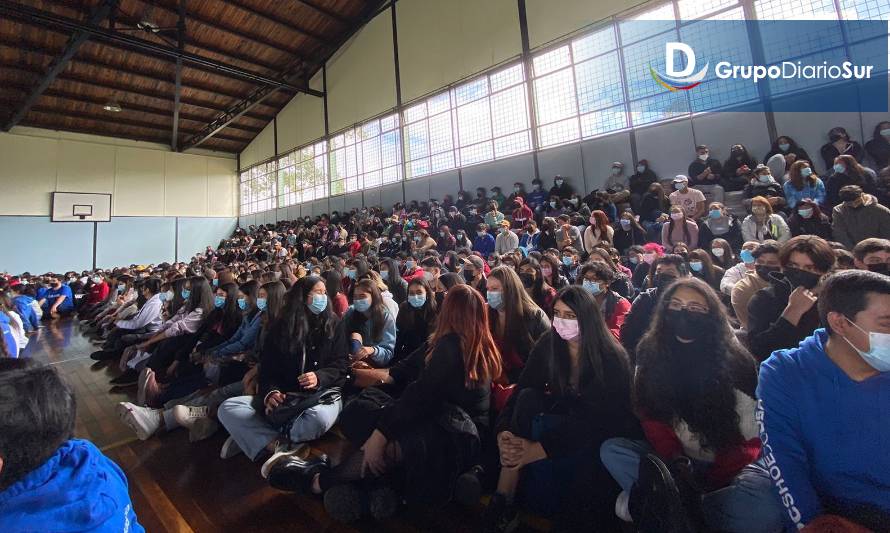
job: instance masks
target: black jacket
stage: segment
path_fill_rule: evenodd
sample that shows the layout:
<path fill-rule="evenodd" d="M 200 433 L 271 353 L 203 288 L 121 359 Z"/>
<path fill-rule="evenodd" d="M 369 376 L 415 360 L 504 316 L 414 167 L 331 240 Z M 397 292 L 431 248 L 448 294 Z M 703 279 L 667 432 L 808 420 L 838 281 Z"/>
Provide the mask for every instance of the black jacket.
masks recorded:
<path fill-rule="evenodd" d="M 818 217 L 812 216 L 808 219 L 804 219 L 795 211 L 788 219 L 788 225 L 791 231 L 792 236 L 807 234 L 815 235 L 829 241 L 833 240 L 831 224 L 830 220 L 826 215 L 822 214 Z"/>
<path fill-rule="evenodd" d="M 831 142 L 827 143 L 821 147 L 820 152 L 822 158 L 826 169 L 831 169 L 834 163 L 835 158 L 841 155 L 851 155 L 861 164 L 863 163 L 865 154 L 863 147 L 857 141 L 850 141 L 848 149 L 842 154 L 838 150 Z"/>
<path fill-rule="evenodd" d="M 417 379 L 407 386 L 399 399 L 386 409 L 377 424 L 377 428 L 390 440 L 398 434 L 419 424 L 433 420 L 445 411 L 448 405 L 457 406 L 467 413 L 479 429 L 488 428 L 490 389 L 490 382 L 480 383 L 477 387 L 469 388 L 465 385 L 467 373 L 464 365 L 460 339 L 455 333 L 442 338 L 434 348 L 430 358 Z M 403 374 L 391 375 L 395 381 Z M 409 371 L 405 377 L 411 377 Z M 409 360 L 416 361 L 413 356 Z"/>
<path fill-rule="evenodd" d="M 270 337 L 264 344 L 260 358 L 258 377 L 258 395 L 263 399 L 270 391 L 277 390 L 284 393 L 302 391 L 297 379 L 298 376 L 306 372 L 315 372 L 318 378 L 318 389 L 342 386 L 347 376 L 349 350 L 343 321 L 338 322 L 332 337 L 328 337 L 320 320 L 315 324 L 311 324 L 311 329 L 305 344 L 305 351 L 290 353 L 281 351 L 276 338 Z"/>
<path fill-rule="evenodd" d="M 631 193 L 639 195 L 645 194 L 649 187 L 649 186 L 657 181 L 657 175 L 651 169 L 647 168 L 643 173 L 634 173 L 629 179 L 629 188 Z"/>
<path fill-rule="evenodd" d="M 816 304 L 802 316 L 797 326 L 793 325 L 781 316 L 787 304 L 791 290 L 787 284 L 772 282 L 770 286 L 764 288 L 755 293 L 748 304 L 748 338 L 749 348 L 751 352 L 760 363 L 765 360 L 776 350 L 797 347 L 800 342 L 820 326 L 817 308 Z"/>
<path fill-rule="evenodd" d="M 620 330 L 620 341 L 631 358 L 632 364 L 635 364 L 635 359 L 636 347 L 652 320 L 655 308 L 658 298 L 658 288 L 651 288 L 640 292 L 634 300 L 630 310 L 626 316 Z"/>
<path fill-rule="evenodd" d="M 621 369 L 615 361 L 604 360 L 604 385 L 599 385 L 589 379 L 582 381 L 578 395 L 568 394 L 558 396 L 551 391 L 550 378 L 554 357 L 552 351 L 551 332 L 547 333 L 537 342 L 519 379 L 517 387 L 498 419 L 496 434 L 505 431 L 517 431 L 511 424 L 517 399 L 522 389 L 534 389 L 546 395 L 551 412 L 569 417 L 568 423 L 560 424 L 558 429 L 545 432 L 541 442 L 549 458 L 565 457 L 580 451 L 596 448 L 603 441 L 611 437 L 642 438 L 642 431 L 631 405 L 631 378 L 628 369 Z"/>
<path fill-rule="evenodd" d="M 890 142 L 879 135 L 879 136 L 867 142 L 865 148 L 872 160 L 875 162 L 877 171 L 890 165 Z"/>

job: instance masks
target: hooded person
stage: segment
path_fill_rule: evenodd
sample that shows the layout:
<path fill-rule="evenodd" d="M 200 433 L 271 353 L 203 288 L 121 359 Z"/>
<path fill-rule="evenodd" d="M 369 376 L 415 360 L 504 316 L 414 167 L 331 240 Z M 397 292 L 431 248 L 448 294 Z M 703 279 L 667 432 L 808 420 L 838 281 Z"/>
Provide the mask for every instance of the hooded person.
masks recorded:
<path fill-rule="evenodd" d="M 74 431 L 76 404 L 73 394 L 52 367 L 39 365 L 28 359 L 0 360 L 0 527 L 4 531 L 28 532 L 45 531 L 78 531 L 143 533 L 144 529 L 138 522 L 129 496 L 127 479 L 121 469 L 88 441 L 71 438 Z"/>
<path fill-rule="evenodd" d="M 530 208 L 526 205 L 524 200 L 520 195 L 512 199 L 516 207 L 512 214 L 513 224 L 513 228 L 519 229 L 524 227 L 525 224 L 534 217 L 534 214 Z"/>

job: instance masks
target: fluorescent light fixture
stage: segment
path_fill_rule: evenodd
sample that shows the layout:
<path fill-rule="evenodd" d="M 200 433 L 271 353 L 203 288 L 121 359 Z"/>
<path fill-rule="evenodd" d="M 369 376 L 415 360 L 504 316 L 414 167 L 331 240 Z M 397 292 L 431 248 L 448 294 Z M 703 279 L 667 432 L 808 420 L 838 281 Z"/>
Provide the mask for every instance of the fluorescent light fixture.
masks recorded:
<path fill-rule="evenodd" d="M 103 109 L 110 112 L 121 112 L 122 110 L 121 106 L 115 101 L 109 101 L 108 103 L 103 106 Z"/>

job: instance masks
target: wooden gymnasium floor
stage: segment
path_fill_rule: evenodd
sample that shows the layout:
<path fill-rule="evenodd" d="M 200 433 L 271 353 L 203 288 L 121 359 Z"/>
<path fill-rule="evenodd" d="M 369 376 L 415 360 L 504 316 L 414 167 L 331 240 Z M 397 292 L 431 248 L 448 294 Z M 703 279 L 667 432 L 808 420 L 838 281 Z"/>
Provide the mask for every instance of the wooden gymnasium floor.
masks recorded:
<path fill-rule="evenodd" d="M 378 531 L 399 532 L 467 532 L 480 530 L 482 508 L 468 509 L 453 505 L 443 509 L 403 509 L 394 518 L 382 523 L 370 521 L 349 527 L 333 521 L 326 515 L 320 500 L 272 490 L 260 476 L 258 466 L 242 455 L 223 462 L 218 454 L 225 437 L 224 431 L 202 442 L 189 444 L 187 431 L 179 430 L 160 434 L 144 442 L 137 440 L 133 432 L 119 421 L 114 408 L 119 401 L 134 401 L 136 388 L 112 389 L 108 383 L 116 374 L 104 364 L 92 361 L 88 355 L 97 348 L 80 334 L 76 319 L 66 319 L 49 323 L 32 337 L 24 355 L 55 366 L 74 390 L 78 404 L 76 436 L 91 440 L 122 468 L 129 478 L 131 496 L 140 522 L 148 532 L 321 532 Z"/>

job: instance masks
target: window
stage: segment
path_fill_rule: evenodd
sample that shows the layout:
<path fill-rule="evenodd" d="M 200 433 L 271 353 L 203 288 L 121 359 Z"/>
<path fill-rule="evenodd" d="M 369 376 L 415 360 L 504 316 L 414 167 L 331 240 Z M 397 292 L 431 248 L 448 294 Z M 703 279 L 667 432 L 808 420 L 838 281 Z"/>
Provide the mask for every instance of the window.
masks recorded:
<path fill-rule="evenodd" d="M 327 178 L 328 172 L 327 141 L 319 141 L 296 150 L 278 159 L 278 208 L 327 197 Z"/>
<path fill-rule="evenodd" d="M 402 163 L 400 143 L 401 134 L 398 114 L 392 114 L 371 120 L 335 135 L 330 142 L 330 170 L 331 196 L 398 182 L 402 179 Z"/>
<path fill-rule="evenodd" d="M 444 171 L 460 166 L 467 166 L 532 150 L 524 71 L 521 62 L 510 66 L 463 83 L 408 107 L 404 110 L 406 159 L 409 179 Z"/>
<path fill-rule="evenodd" d="M 254 166 L 240 174 L 241 214 L 246 215 L 270 210 L 275 207 L 276 175 L 276 161 L 271 161 Z"/>

